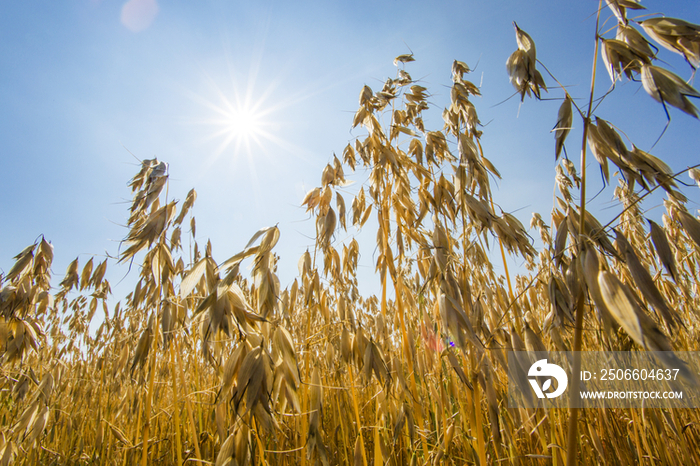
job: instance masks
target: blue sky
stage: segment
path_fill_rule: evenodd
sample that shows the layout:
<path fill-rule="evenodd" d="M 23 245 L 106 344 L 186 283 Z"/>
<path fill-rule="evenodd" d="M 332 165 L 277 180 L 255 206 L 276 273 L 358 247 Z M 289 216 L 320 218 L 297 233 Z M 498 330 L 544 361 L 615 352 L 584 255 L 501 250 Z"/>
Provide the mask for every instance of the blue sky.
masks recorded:
<path fill-rule="evenodd" d="M 170 196 L 182 199 L 193 186 L 197 191 L 197 238 L 202 247 L 210 237 L 219 262 L 242 249 L 256 229 L 280 223 L 280 278 L 284 287 L 295 277 L 298 256 L 312 243 L 313 225 L 299 205 L 306 191 L 318 185 L 323 167 L 363 130 L 349 130 L 363 84 L 379 90 L 386 77 L 395 77 L 394 56 L 412 51 L 416 60 L 405 69 L 432 93 L 426 127 L 440 130 L 442 109 L 448 104 L 452 60 L 463 60 L 475 70 L 470 78 L 481 86 L 483 97 L 474 100 L 484 126 L 483 149 L 504 177 L 494 188 L 495 201 L 527 225 L 534 210 L 548 221 L 553 197 L 554 163 L 552 130 L 560 101 L 511 100 L 495 106 L 513 94 L 505 69 L 506 58 L 516 49 L 513 20 L 536 40 L 538 57 L 577 98 L 586 98 L 589 83 L 597 2 L 528 1 L 344 2 L 120 1 L 76 0 L 69 2 L 5 2 L 0 9 L 0 153 L 3 161 L 0 173 L 0 268 L 10 270 L 12 257 L 42 234 L 55 245 L 54 273 L 59 279 L 70 261 L 80 254 L 82 264 L 93 254 L 117 254 L 118 242 L 128 233 L 124 227 L 130 195 L 126 182 L 138 169 L 130 152 L 140 159 L 156 157 L 170 163 Z M 642 149 L 649 150 L 666 123 L 663 108 L 646 94 L 639 83 L 625 82 L 597 109 L 597 115 L 618 125 Z M 671 108 L 672 124 L 652 152 L 677 170 L 699 162 L 700 122 Z M 237 139 L 226 145 L 228 133 L 220 112 L 247 104 L 260 112 L 260 128 L 270 135 L 247 147 Z M 644 1 L 650 13 L 659 12 L 700 24 L 700 7 L 696 0 L 668 2 Z M 692 73 L 681 57 L 662 50 L 666 66 L 687 80 Z M 603 218 L 619 211 L 611 202 L 612 190 L 607 190 L 592 203 Z M 569 156 L 578 164 L 580 145 L 579 121 L 567 145 Z M 602 67 L 598 79 L 599 96 L 611 85 Z M 134 9 L 134 2 L 145 4 L 144 17 L 123 16 Z M 644 206 L 660 216 L 659 199 Z M 693 207 L 697 208 L 698 190 L 688 190 Z M 601 182 L 594 177 L 588 192 L 596 192 Z M 553 88 L 546 97 L 561 98 L 563 93 Z M 374 260 L 364 258 L 369 270 Z M 602 19 L 612 15 L 604 9 Z"/>

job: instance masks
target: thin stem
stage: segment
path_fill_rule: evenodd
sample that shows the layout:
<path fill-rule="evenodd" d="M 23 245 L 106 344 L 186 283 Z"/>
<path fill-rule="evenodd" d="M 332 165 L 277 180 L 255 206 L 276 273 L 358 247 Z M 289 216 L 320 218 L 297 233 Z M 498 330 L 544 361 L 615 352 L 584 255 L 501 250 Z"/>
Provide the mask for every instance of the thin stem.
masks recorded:
<path fill-rule="evenodd" d="M 578 246 L 580 250 L 584 233 L 586 201 L 586 160 L 587 138 L 591 115 L 593 108 L 593 103 L 595 88 L 599 42 L 600 13 L 602 8 L 602 0 L 600 0 L 596 19 L 595 34 L 595 45 L 589 101 L 587 115 L 584 121 L 582 141 L 581 160 L 580 168 L 581 174 L 580 217 L 578 237 Z M 581 364 L 582 335 L 584 304 L 584 288 L 579 291 L 577 299 L 574 340 L 573 375 L 572 393 L 577 394 L 580 390 L 580 381 L 579 376 Z M 567 452 L 567 466 L 572 466 L 576 464 L 578 441 L 578 423 L 579 408 L 574 408 L 575 398 L 571 396 L 570 403 L 570 413 L 568 425 Z"/>
<path fill-rule="evenodd" d="M 362 426 L 359 411 L 356 392 L 354 372 L 352 368 L 352 362 L 348 362 L 348 369 L 350 374 L 351 384 L 351 392 L 353 405 L 353 409 L 357 426 L 357 434 L 360 439 L 361 452 L 362 456 L 363 466 L 367 466 L 367 462 L 365 448 L 361 430 Z"/>
<path fill-rule="evenodd" d="M 171 335 L 171 340 L 169 349 L 171 365 L 172 387 L 173 393 L 174 411 L 175 439 L 177 462 L 178 466 L 182 465 L 181 442 L 181 429 L 178 394 L 177 377 L 175 369 L 174 347 L 174 343 L 172 340 L 172 333 Z"/>
<path fill-rule="evenodd" d="M 150 360 L 150 376 L 148 390 L 146 394 L 146 403 L 143 416 L 144 419 L 142 449 L 142 455 L 141 462 L 142 466 L 147 466 L 148 462 L 148 446 L 150 438 L 151 410 L 154 387 L 155 379 L 155 375 L 157 368 L 157 347 L 158 341 L 157 337 L 158 319 L 158 314 L 160 311 L 160 303 L 155 318 L 155 324 L 153 329 L 153 333 L 151 347 L 152 354 Z"/>
<path fill-rule="evenodd" d="M 576 103 L 573 97 L 569 93 L 566 89 L 564 85 L 560 82 L 546 66 L 545 64 L 538 59 L 537 63 L 541 65 L 553 80 L 554 79 L 561 88 L 565 93 L 570 98 L 572 103 L 578 112 L 582 119 L 585 119 L 584 113 Z M 590 103 L 589 108 L 590 110 Z"/>

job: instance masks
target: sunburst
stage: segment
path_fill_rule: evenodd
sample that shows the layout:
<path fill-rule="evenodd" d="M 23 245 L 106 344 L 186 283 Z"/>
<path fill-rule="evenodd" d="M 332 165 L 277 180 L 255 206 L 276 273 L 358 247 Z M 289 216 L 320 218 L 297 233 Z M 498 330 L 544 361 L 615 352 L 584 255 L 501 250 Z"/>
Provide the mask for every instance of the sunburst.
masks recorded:
<path fill-rule="evenodd" d="M 232 166 L 240 167 L 241 161 L 246 166 L 253 181 L 257 180 L 257 166 L 265 159 L 270 162 L 281 154 L 303 159 L 306 155 L 305 150 L 299 147 L 286 138 L 284 129 L 294 125 L 290 120 L 288 108 L 305 99 L 310 93 L 293 94 L 290 98 L 289 93 L 279 92 L 280 80 L 259 77 L 258 66 L 252 66 L 245 78 L 235 75 L 232 71 L 235 67 L 228 62 L 229 76 L 224 77 L 203 73 L 206 90 L 198 92 L 186 91 L 190 99 L 202 106 L 206 113 L 191 120 L 193 124 L 206 126 L 205 141 L 215 144 L 212 151 L 203 157 L 199 168 L 200 176 L 206 176 L 210 169 L 224 159 Z"/>
<path fill-rule="evenodd" d="M 269 118 L 274 109 L 269 106 L 265 107 L 265 97 L 254 98 L 250 88 L 243 97 L 234 92 L 233 99 L 227 96 L 217 88 L 220 100 L 217 104 L 206 105 L 218 115 L 207 122 L 216 128 L 212 136 L 221 141 L 216 152 L 217 157 L 232 147 L 234 154 L 243 154 L 249 157 L 254 149 L 263 149 L 263 143 L 267 140 L 272 140 L 274 136 L 268 131 L 271 124 Z"/>

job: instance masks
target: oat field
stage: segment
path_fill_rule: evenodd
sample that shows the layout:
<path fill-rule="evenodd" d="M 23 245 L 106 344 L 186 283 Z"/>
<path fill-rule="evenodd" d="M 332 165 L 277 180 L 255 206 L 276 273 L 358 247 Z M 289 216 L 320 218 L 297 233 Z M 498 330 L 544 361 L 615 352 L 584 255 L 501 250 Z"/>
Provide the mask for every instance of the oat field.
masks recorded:
<path fill-rule="evenodd" d="M 700 464 L 700 413 L 691 409 L 532 409 L 507 407 L 507 350 L 553 351 L 610 350 L 699 351 L 700 231 L 697 208 L 700 168 L 674 166 L 671 154 L 653 154 L 637 147 L 623 133 L 628 121 L 611 122 L 596 114 L 597 104 L 617 81 L 641 81 L 638 99 L 654 98 L 670 120 L 699 117 L 692 100 L 700 95 L 686 80 L 700 64 L 700 26 L 679 19 L 645 15 L 635 0 L 606 0 L 599 11 L 587 100 L 573 98 L 536 53 L 536 31 L 526 32 L 514 24 L 513 54 L 503 60 L 519 101 L 532 106 L 545 96 L 562 100 L 558 115 L 552 115 L 552 154 L 556 162 L 556 189 L 551 215 L 533 214 L 529 227 L 495 205 L 491 187 L 500 174 L 479 143 L 484 131 L 474 101 L 481 89 L 470 79 L 470 65 L 456 60 L 452 66 L 451 104 L 443 110 L 444 128 L 425 128 L 423 118 L 432 92 L 409 75 L 413 54 L 396 56 L 397 74 L 379 89 L 361 88 L 358 109 L 349 125 L 364 132 L 321 172 L 318 185 L 302 201 L 316 227 L 315 245 L 300 258 L 277 256 L 275 247 L 282 232 L 276 227 L 250 226 L 251 241 L 234 257 L 213 257 L 212 246 L 194 241 L 196 190 L 179 200 L 170 195 L 168 165 L 157 159 L 144 160 L 128 185 L 132 197 L 118 259 L 73 260 L 59 280 L 52 276 L 53 245 L 43 236 L 18 254 L 0 277 L 0 465 L 241 465 L 604 464 Z M 360 295 L 357 271 L 360 246 L 354 237 L 361 228 L 376 228 L 376 296 Z M 586 177 L 604 176 L 607 192 L 617 199 L 614 221 L 603 225 L 587 207 Z M 127 296 L 112 296 L 109 271 L 116 261 L 129 265 L 139 281 Z M 651 193 L 664 193 L 662 221 L 646 220 L 645 202 Z M 284 290 L 277 276 L 278 262 L 298 261 L 298 277 Z M 665 67 L 664 53 L 681 53 L 688 64 L 685 78 Z M 345 175 L 355 171 L 365 173 L 365 184 L 348 185 Z M 526 262 L 526 271 L 508 271 L 509 256 Z M 613 13 L 617 26 L 602 25 L 601 12 Z"/>

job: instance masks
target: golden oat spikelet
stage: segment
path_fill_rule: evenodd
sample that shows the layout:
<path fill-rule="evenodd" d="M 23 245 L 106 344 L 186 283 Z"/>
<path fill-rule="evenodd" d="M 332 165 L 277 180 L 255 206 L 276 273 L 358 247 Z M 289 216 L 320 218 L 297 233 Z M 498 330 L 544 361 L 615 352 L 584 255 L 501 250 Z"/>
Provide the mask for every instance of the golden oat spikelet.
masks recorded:
<path fill-rule="evenodd" d="M 700 26 L 677 18 L 661 17 L 647 19 L 647 20 L 640 22 L 643 29 L 655 40 L 664 47 L 676 53 L 683 55 L 686 60 L 694 69 L 700 67 Z"/>
<path fill-rule="evenodd" d="M 536 49 L 534 41 L 528 33 L 518 27 L 517 23 L 513 22 L 516 34 L 516 40 L 519 49 L 526 52 L 532 64 L 536 63 Z"/>
<path fill-rule="evenodd" d="M 666 368 L 679 369 L 679 374 L 689 383 L 698 384 L 697 376 L 688 368 L 687 364 L 677 357 L 667 336 L 661 332 L 652 319 L 641 309 L 634 294 L 630 288 L 622 283 L 616 276 L 609 272 L 600 270 L 599 281 L 603 297 L 614 317 L 636 343 L 647 350 L 655 352 L 655 355 Z"/>
<path fill-rule="evenodd" d="M 371 338 L 366 347 L 364 355 L 364 372 L 365 378 L 369 381 L 373 372 L 378 381 L 387 387 L 391 381 L 391 377 L 381 350 Z"/>
<path fill-rule="evenodd" d="M 74 287 L 78 286 L 79 282 L 79 278 L 78 269 L 79 267 L 78 260 L 77 258 L 71 262 L 67 268 L 66 273 L 64 278 L 59 285 L 66 291 L 70 291 Z"/>
<path fill-rule="evenodd" d="M 235 436 L 235 432 L 232 432 L 227 438 L 224 442 L 218 454 L 215 462 L 215 466 L 230 466 L 234 460 Z"/>
<path fill-rule="evenodd" d="M 650 226 L 650 235 L 660 261 L 664 267 L 671 276 L 674 282 L 678 283 L 678 273 L 675 258 L 672 251 L 666 234 L 663 228 L 653 221 L 648 219 L 648 222 Z"/>
<path fill-rule="evenodd" d="M 600 165 L 600 170 L 606 184 L 609 184 L 609 176 L 608 156 L 610 152 L 603 138 L 599 133 L 597 125 L 591 121 L 588 128 L 587 141 L 593 155 Z"/>
<path fill-rule="evenodd" d="M 540 89 L 548 90 L 540 73 L 536 68 L 536 49 L 534 41 L 529 34 L 519 28 L 517 24 L 513 22 L 516 34 L 516 41 L 518 45 L 518 49 L 509 57 L 506 63 L 507 71 L 511 82 L 516 89 L 521 95 L 521 102 L 523 101 L 526 94 L 534 93 L 536 98 L 540 99 Z"/>
<path fill-rule="evenodd" d="M 639 307 L 636 300 L 629 289 L 612 273 L 601 269 L 598 274 L 598 283 L 603 301 L 610 312 L 617 322 L 627 333 L 630 337 L 642 347 L 646 347 L 641 324 L 638 316 L 643 312 Z"/>
<path fill-rule="evenodd" d="M 583 274 L 590 296 L 594 303 L 605 330 L 611 335 L 616 332 L 619 326 L 613 318 L 612 314 L 603 298 L 598 278 L 601 270 L 601 266 L 597 251 L 592 244 L 586 242 L 581 260 L 583 261 Z"/>
<path fill-rule="evenodd" d="M 144 366 L 147 359 L 153 338 L 155 323 L 155 315 L 151 313 L 147 326 L 143 331 L 139 339 L 132 361 L 130 372 L 132 376 L 136 368 Z"/>
<path fill-rule="evenodd" d="M 572 102 L 570 95 L 568 93 L 558 111 L 557 122 L 553 130 L 552 130 L 555 134 L 555 161 L 558 159 L 563 148 L 564 142 L 570 131 L 573 123 Z"/>
<path fill-rule="evenodd" d="M 90 281 L 90 277 L 92 276 L 93 266 L 93 258 L 91 257 L 85 265 L 81 274 L 80 279 L 80 287 L 81 291 L 89 285 Z"/>
<path fill-rule="evenodd" d="M 535 353 L 537 360 L 543 359 L 547 359 L 547 349 L 543 342 L 534 330 L 530 326 L 530 324 L 526 321 L 524 324 L 523 335 L 525 344 L 527 351 Z"/>
<path fill-rule="evenodd" d="M 7 280 L 12 281 L 16 278 L 22 276 L 26 272 L 27 272 L 34 258 L 34 251 L 36 247 L 36 243 L 27 247 L 16 256 L 13 258 L 17 261 L 15 263 L 6 276 Z"/>
<path fill-rule="evenodd" d="M 33 420 L 31 426 L 28 431 L 25 441 L 27 446 L 32 446 L 35 441 L 39 439 L 40 436 L 44 431 L 47 425 L 49 413 L 50 411 L 48 406 L 44 405 L 40 412 L 36 416 Z"/>
<path fill-rule="evenodd" d="M 684 210 L 678 209 L 679 219 L 684 230 L 687 234 L 695 243 L 700 248 L 700 221 L 696 218 Z"/>
<path fill-rule="evenodd" d="M 676 328 L 680 322 L 677 313 L 670 308 L 656 286 L 651 276 L 634 252 L 633 247 L 620 231 L 614 230 L 616 234 L 616 242 L 621 255 L 625 258 L 627 267 L 637 288 L 647 300 L 661 316 L 664 320 L 669 328 Z"/>
<path fill-rule="evenodd" d="M 443 351 L 443 355 L 446 355 L 450 364 L 451 365 L 461 381 L 469 388 L 469 390 L 473 391 L 473 387 L 467 376 L 463 370 L 456 356 L 452 350 L 448 347 Z"/>
<path fill-rule="evenodd" d="M 416 61 L 413 57 L 413 53 L 409 54 L 403 54 L 396 57 L 393 62 L 396 67 L 400 63 L 406 64 L 405 63 Z"/>
<path fill-rule="evenodd" d="M 184 218 L 193 205 L 196 200 L 197 194 L 195 190 L 191 189 L 188 193 L 179 213 L 177 217 L 174 221 L 174 224 L 178 225 L 181 224 Z"/>
<path fill-rule="evenodd" d="M 637 10 L 646 8 L 639 4 L 638 0 L 605 0 L 606 5 L 607 5 L 616 17 L 620 23 L 629 24 L 626 15 L 626 10 L 629 9 Z"/>
<path fill-rule="evenodd" d="M 698 184 L 698 187 L 700 187 L 700 169 L 696 168 L 690 168 L 688 172 L 690 178 Z"/>
<path fill-rule="evenodd" d="M 655 54 L 650 44 L 638 30 L 631 26 L 619 23 L 616 33 L 616 39 L 625 43 L 631 47 L 638 55 L 644 56 L 650 59 L 654 58 Z"/>
<path fill-rule="evenodd" d="M 647 93 L 655 100 L 665 105 L 667 103 L 698 119 L 697 108 L 689 101 L 688 97 L 700 98 L 700 93 L 675 74 L 662 68 L 651 65 L 643 65 L 641 74 L 643 86 Z"/>
<path fill-rule="evenodd" d="M 627 43 L 616 39 L 602 39 L 601 54 L 613 84 L 618 80 L 620 80 L 623 73 L 630 81 L 633 77 L 633 72 L 640 73 L 642 64 L 651 64 L 650 58 L 643 54 L 639 53 Z"/>

